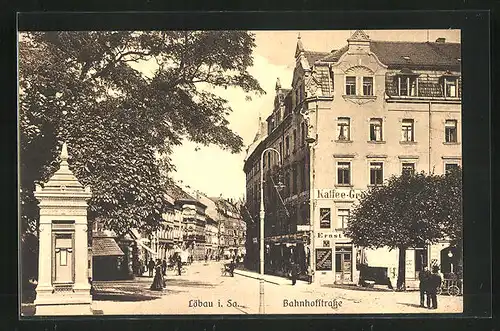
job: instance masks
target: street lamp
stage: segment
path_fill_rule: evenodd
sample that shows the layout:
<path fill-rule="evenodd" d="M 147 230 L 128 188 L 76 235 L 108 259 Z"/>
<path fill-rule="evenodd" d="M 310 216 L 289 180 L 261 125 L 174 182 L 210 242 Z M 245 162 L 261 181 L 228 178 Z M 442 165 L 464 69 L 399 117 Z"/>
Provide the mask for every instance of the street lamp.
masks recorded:
<path fill-rule="evenodd" d="M 450 258 L 450 263 L 451 271 L 450 269 L 451 273 L 453 273 L 453 261 L 452 263 L 451 259 L 453 256 L 453 252 L 452 254 L 451 249 L 448 253 L 448 257 Z"/>
<path fill-rule="evenodd" d="M 264 201 L 264 190 L 263 185 L 264 181 L 263 168 L 264 156 L 266 152 L 271 151 L 275 152 L 278 156 L 278 162 L 281 167 L 281 155 L 276 149 L 272 148 L 267 148 L 263 150 L 261 155 L 260 166 L 260 250 L 260 296 L 259 313 L 263 314 L 265 312 L 264 303 L 264 220 L 265 216 Z M 281 185 L 278 183 L 280 187 Z"/>

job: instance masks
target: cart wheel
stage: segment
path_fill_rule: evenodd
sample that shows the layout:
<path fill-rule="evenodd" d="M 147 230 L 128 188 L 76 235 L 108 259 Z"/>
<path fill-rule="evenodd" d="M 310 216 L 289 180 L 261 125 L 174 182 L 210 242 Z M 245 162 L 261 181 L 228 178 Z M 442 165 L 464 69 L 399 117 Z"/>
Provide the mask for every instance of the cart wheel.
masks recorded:
<path fill-rule="evenodd" d="M 442 288 L 440 287 L 438 287 L 436 293 L 438 295 L 440 295 L 442 292 Z"/>
<path fill-rule="evenodd" d="M 454 285 L 453 285 L 449 287 L 448 290 L 449 295 L 453 296 L 457 296 L 460 292 L 460 290 L 458 286 Z"/>

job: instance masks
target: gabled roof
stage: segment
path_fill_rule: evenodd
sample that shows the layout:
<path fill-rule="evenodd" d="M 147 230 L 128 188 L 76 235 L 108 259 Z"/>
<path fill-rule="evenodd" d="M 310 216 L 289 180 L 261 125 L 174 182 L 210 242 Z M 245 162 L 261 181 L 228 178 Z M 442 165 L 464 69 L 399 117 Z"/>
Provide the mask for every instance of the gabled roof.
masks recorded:
<path fill-rule="evenodd" d="M 317 61 L 323 58 L 329 54 L 328 52 L 307 51 L 306 51 L 305 50 L 304 54 L 310 66 L 311 66 Z"/>
<path fill-rule="evenodd" d="M 418 42 L 381 41 L 370 41 L 370 50 L 375 53 L 381 62 L 392 68 L 401 68 L 405 67 L 410 68 L 426 67 L 441 68 L 453 68 L 459 70 L 460 66 L 461 50 L 461 45 L 457 43 Z M 331 53 L 320 60 L 326 62 L 337 62 L 342 55 L 348 50 L 348 45 L 339 50 Z"/>
<path fill-rule="evenodd" d="M 170 185 L 166 188 L 167 194 L 176 200 L 192 200 L 196 201 L 198 199 L 196 199 L 189 194 L 185 192 L 182 188 L 175 184 L 171 184 L 173 185 Z"/>

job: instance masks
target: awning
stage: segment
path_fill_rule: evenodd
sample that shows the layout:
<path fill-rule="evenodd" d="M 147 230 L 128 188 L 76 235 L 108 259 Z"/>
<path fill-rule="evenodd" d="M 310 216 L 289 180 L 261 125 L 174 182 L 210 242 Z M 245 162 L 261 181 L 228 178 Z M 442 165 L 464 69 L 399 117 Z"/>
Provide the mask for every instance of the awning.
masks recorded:
<path fill-rule="evenodd" d="M 92 256 L 124 256 L 124 253 L 113 238 L 107 237 L 97 237 L 92 239 Z"/>
<path fill-rule="evenodd" d="M 142 240 L 136 240 L 137 243 L 142 247 L 152 254 L 157 255 L 157 252 L 154 251 L 149 247 L 142 242 Z"/>

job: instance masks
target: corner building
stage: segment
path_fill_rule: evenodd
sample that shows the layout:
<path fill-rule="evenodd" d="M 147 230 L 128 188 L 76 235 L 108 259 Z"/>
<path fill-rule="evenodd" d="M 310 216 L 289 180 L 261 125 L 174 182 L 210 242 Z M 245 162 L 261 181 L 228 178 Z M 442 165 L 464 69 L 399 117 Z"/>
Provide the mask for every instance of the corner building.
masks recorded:
<path fill-rule="evenodd" d="M 296 64 L 290 89 L 283 89 L 278 79 L 273 111 L 266 123 L 260 123 L 254 142 L 248 148 L 244 168 L 247 180 L 247 206 L 251 220 L 247 232 L 247 266 L 258 269 L 259 250 L 260 164 L 263 150 L 270 147 L 277 149 L 282 157 L 281 166 L 276 152 L 266 152 L 263 156 L 265 217 L 265 272 L 285 276 L 291 259 L 301 266 L 302 275 L 310 265 L 315 271 L 315 282 L 348 284 L 358 282 L 360 262 L 373 267 L 382 279 L 389 277 L 395 287 L 398 269 L 398 251 L 385 249 L 368 250 L 355 247 L 344 232 L 353 205 L 364 190 L 373 185 L 381 185 L 388 177 L 407 171 L 443 173 L 461 163 L 461 85 L 460 44 L 447 42 L 442 37 L 433 42 L 392 42 L 371 40 L 367 34 L 358 30 L 348 39 L 346 47 L 326 53 L 306 51 L 299 36 L 295 54 Z M 457 262 L 452 259 L 448 241 L 408 251 L 406 263 L 406 287 L 418 286 L 418 274 L 424 265 L 439 264 L 443 273 L 450 271 Z M 286 187 L 280 191 L 275 188 L 280 178 Z"/>

